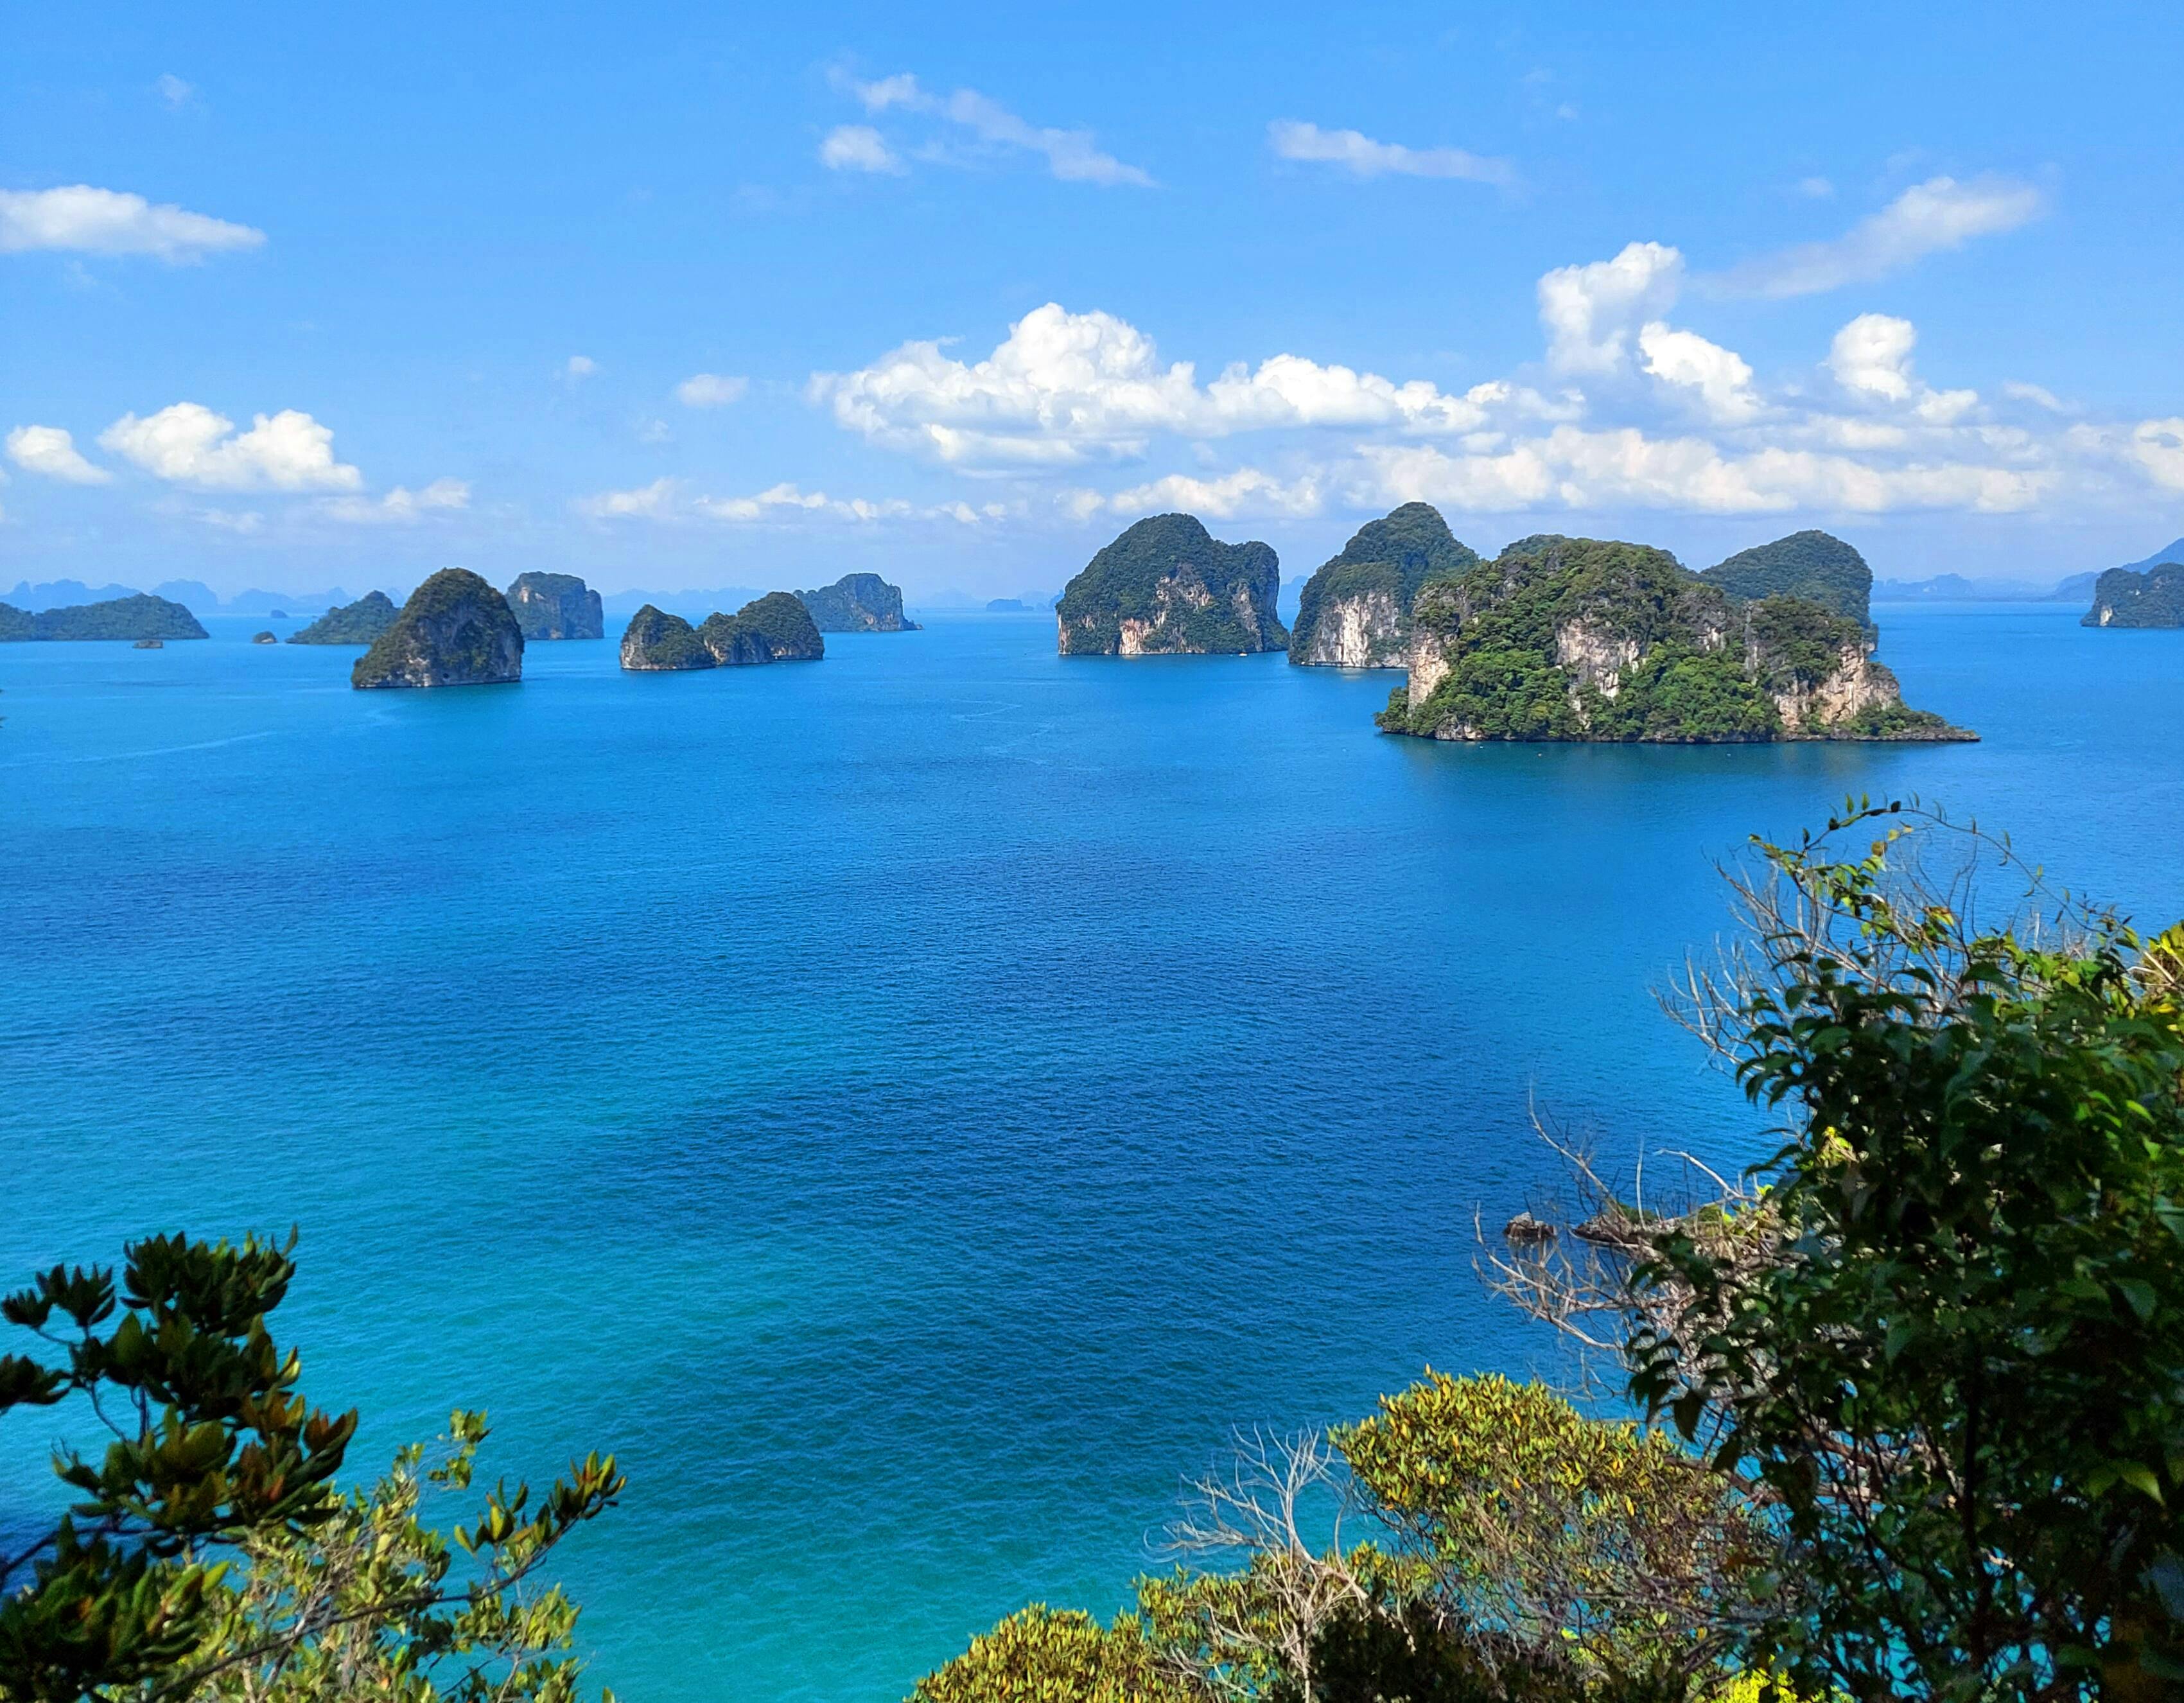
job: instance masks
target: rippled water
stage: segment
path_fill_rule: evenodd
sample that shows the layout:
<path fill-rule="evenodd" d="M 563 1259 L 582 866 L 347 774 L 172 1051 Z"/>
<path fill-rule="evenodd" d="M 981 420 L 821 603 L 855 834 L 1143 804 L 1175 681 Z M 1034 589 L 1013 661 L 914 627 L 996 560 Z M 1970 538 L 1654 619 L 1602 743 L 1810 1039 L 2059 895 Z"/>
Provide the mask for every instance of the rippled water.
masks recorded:
<path fill-rule="evenodd" d="M 348 650 L 248 646 L 246 620 L 198 645 L 0 647 L 0 1275 L 105 1256 L 134 1233 L 302 1227 L 303 1278 L 281 1322 L 307 1349 L 307 1389 L 367 1416 L 359 1461 L 435 1429 L 456 1401 L 493 1410 L 499 1466 L 539 1477 L 583 1447 L 619 1450 L 632 1482 L 625 1505 L 566 1551 L 598 1674 L 629 1700 L 885 1700 L 1026 1598 L 1112 1607 L 1175 1495 L 1235 1424 L 1349 1417 L 1424 1366 L 1528 1367 L 1548 1350 L 1482 1297 L 1469 1267 L 1474 1208 L 1508 1212 L 1549 1175 L 1525 1122 L 1530 1100 L 1607 1145 L 1754 1151 L 1743 1108 L 1652 1008 L 1647 985 L 1723 919 L 1709 859 L 1819 819 L 1847 793 L 1920 793 L 2008 827 L 2059 875 L 2157 920 L 2184 913 L 2184 633 L 2088 633 L 2067 609 L 1880 609 L 1908 696 L 1985 732 L 1977 747 L 1658 749 L 1429 747 L 1371 732 L 1391 677 L 1292 669 L 1277 658 L 1061 662 L 1042 619 L 940 617 L 918 635 L 830 638 L 820 665 L 625 676 L 609 643 L 532 646 L 520 689 L 353 694 Z M 0 1432 L 0 1499 L 43 1496 L 36 1420 Z"/>

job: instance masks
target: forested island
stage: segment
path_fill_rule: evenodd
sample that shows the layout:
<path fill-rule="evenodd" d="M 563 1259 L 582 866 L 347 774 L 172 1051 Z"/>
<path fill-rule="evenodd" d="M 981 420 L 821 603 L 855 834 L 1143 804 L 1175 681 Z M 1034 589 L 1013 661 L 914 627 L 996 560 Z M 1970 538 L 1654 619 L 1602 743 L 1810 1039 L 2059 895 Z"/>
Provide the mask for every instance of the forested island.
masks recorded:
<path fill-rule="evenodd" d="M 525 641 L 504 595 L 475 573 L 453 567 L 432 574 L 412 594 L 396 619 L 353 667 L 351 685 L 359 689 L 426 687 L 520 682 Z"/>
<path fill-rule="evenodd" d="M 1806 543 L 1771 557 L 1749 552 L 1722 578 L 1691 572 L 1668 553 L 1635 543 L 1541 535 L 1511 543 L 1496 560 L 1424 585 L 1414 601 L 1406 685 L 1396 687 L 1378 723 L 1386 732 L 1448 740 L 1560 740 L 1710 743 L 1807 739 L 1942 741 L 1975 737 L 1932 714 L 1905 708 L 1895 676 L 1872 659 L 1873 637 L 1861 615 L 1864 589 L 1837 554 Z M 1722 581 L 1749 585 L 1816 584 L 1827 606 L 1802 595 L 1767 594 L 1747 600 Z"/>
<path fill-rule="evenodd" d="M 1411 502 L 1360 529 L 1340 552 L 1317 570 L 1303 587 L 1289 647 L 1290 659 L 1297 665 L 1355 668 L 1402 667 L 1409 643 L 1411 613 L 1418 590 L 1429 579 L 1457 574 L 1481 559 L 1474 551 L 1454 538 L 1440 513 L 1427 504 Z"/>
<path fill-rule="evenodd" d="M 205 639 L 209 636 L 187 606 L 144 593 L 81 605 L 53 608 L 34 614 L 0 603 L 0 642 L 43 641 L 124 641 Z"/>
<path fill-rule="evenodd" d="M 694 629 L 687 620 L 646 604 L 632 619 L 621 642 L 621 667 L 632 671 L 672 671 L 823 659 L 824 641 L 806 606 L 797 594 L 776 591 L 747 604 L 733 616 L 716 611 Z"/>
<path fill-rule="evenodd" d="M 581 577 L 568 574 L 534 571 L 520 574 L 507 589 L 505 595 L 526 642 L 599 639 L 604 637 L 601 598 Z"/>
<path fill-rule="evenodd" d="M 1138 521 L 1106 547 L 1069 582 L 1056 609 L 1059 654 L 1132 656 L 1162 654 L 1254 653 L 1287 648 L 1290 635 L 1278 620 L 1279 559 L 1272 548 L 1259 541 L 1229 545 L 1215 540 L 1193 515 L 1172 513 Z"/>
<path fill-rule="evenodd" d="M 288 637 L 287 643 L 295 644 L 352 645 L 370 646 L 395 623 L 398 610 L 384 592 L 372 591 L 350 604 L 329 609 L 326 614 Z"/>
<path fill-rule="evenodd" d="M 818 631 L 824 632 L 897 632 L 919 631 L 918 624 L 905 618 L 901 589 L 872 572 L 846 574 L 831 586 L 794 593 L 804 605 Z"/>
<path fill-rule="evenodd" d="M 2141 572 L 2119 567 L 2103 573 L 2095 584 L 2092 607 L 2081 623 L 2093 627 L 2151 628 L 2184 628 L 2184 564 L 2173 561 L 2158 564 Z"/>

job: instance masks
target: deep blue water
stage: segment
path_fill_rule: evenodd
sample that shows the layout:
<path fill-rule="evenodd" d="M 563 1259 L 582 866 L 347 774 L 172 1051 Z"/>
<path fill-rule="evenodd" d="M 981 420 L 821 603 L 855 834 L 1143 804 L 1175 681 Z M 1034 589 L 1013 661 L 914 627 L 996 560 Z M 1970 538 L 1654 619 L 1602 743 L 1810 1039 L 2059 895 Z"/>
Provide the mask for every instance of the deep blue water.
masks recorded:
<path fill-rule="evenodd" d="M 532 646 L 520 689 L 353 694 L 348 650 L 248 645 L 256 619 L 221 622 L 209 643 L 0 648 L 0 1278 L 166 1227 L 210 1234 L 301 1226 L 303 1277 L 279 1323 L 306 1348 L 306 1389 L 367 1416 L 359 1463 L 437 1429 L 454 1402 L 492 1409 L 498 1466 L 540 1478 L 587 1446 L 618 1450 L 632 1479 L 625 1505 L 564 1551 L 599 1677 L 633 1702 L 888 1699 L 1025 1599 L 1113 1607 L 1177 1492 L 1237 1425 L 1347 1418 L 1424 1366 L 1530 1368 L 1552 1350 L 1482 1297 L 1471 1268 L 1473 1211 L 1506 1215 L 1552 1174 L 1526 1125 L 1530 1102 L 1618 1154 L 1670 1146 L 1754 1155 L 1753 1121 L 1654 1006 L 1648 988 L 1724 919 L 1711 859 L 1820 820 L 1847 793 L 1920 793 L 2008 829 L 2059 877 L 2155 921 L 2184 914 L 2184 633 L 2086 632 L 2067 609 L 1995 607 L 1878 611 L 1908 697 L 1984 732 L 1970 748 L 1448 749 L 1373 734 L 1390 677 L 1295 670 L 1277 658 L 1061 662 L 1043 618 L 939 618 L 918 635 L 830 638 L 824 664 L 681 676 L 623 676 L 609 643 Z M 44 1494 L 36 1419 L 0 1431 L 0 1509 Z"/>

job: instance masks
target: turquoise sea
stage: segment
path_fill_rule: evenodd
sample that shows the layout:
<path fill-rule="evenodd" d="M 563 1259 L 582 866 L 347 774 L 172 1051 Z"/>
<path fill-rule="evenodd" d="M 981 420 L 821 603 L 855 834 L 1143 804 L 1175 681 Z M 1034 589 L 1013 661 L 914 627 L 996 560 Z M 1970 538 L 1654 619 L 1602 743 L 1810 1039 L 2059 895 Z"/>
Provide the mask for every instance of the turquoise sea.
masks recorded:
<path fill-rule="evenodd" d="M 1177 1494 L 1237 1426 L 1352 1417 L 1424 1366 L 1532 1368 L 1552 1350 L 1484 1298 L 1472 1270 L 1474 1210 L 1494 1223 L 1551 1181 L 1531 1106 L 1621 1155 L 1677 1146 L 1734 1160 L 1759 1150 L 1754 1120 L 1653 1005 L 1648 988 L 1724 921 L 1713 860 L 1820 820 L 1847 793 L 1919 793 L 2008 829 L 2057 877 L 2155 921 L 2184 915 L 2184 633 L 2089 632 L 2053 605 L 1878 609 L 1908 698 L 1981 730 L 1981 745 L 1689 749 L 1429 746 L 1373 733 L 1391 677 L 1293 669 L 1279 658 L 1060 661 L 1043 618 L 938 617 L 916 635 L 830 638 L 825 663 L 676 676 L 621 675 L 611 643 L 533 645 L 520 689 L 353 694 L 349 651 L 248 644 L 259 620 L 220 621 L 209 643 L 0 647 L 0 1277 L 112 1255 L 132 1233 L 301 1229 L 302 1279 L 279 1325 L 306 1348 L 306 1389 L 365 1415 L 359 1465 L 480 1404 L 497 1422 L 489 1466 L 541 1478 L 588 1446 L 619 1450 L 632 1481 L 624 1505 L 564 1551 L 595 1672 L 632 1703 L 888 1699 L 1025 1600 L 1114 1608 Z M 0 1428 L 0 1522 L 47 1499 L 38 1418 Z"/>

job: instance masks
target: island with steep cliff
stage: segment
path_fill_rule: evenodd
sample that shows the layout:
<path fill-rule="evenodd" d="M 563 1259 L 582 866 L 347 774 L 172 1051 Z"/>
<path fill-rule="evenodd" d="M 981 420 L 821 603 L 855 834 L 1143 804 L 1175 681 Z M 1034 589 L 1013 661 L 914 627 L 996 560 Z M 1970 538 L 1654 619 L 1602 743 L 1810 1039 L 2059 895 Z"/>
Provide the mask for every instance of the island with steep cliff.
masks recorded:
<path fill-rule="evenodd" d="M 2122 567 L 2104 571 L 2095 583 L 2092 607 L 2081 621 L 2082 626 L 2106 628 L 2184 628 L 2184 563 L 2170 561 L 2157 564 L 2141 572 Z"/>
<path fill-rule="evenodd" d="M 526 642 L 599 639 L 604 636 L 601 596 L 577 576 L 559 573 L 532 571 L 519 575 L 504 593 Z"/>
<path fill-rule="evenodd" d="M 331 608 L 326 614 L 288 637 L 287 643 L 294 644 L 348 645 L 371 646 L 394 624 L 399 611 L 384 592 L 374 591 L 349 604 Z"/>
<path fill-rule="evenodd" d="M 1415 599 L 1407 683 L 1395 689 L 1378 725 L 1390 732 L 1451 741 L 1625 741 L 1691 743 L 1810 739 L 1944 742 L 1976 737 L 1930 713 L 1906 708 L 1893 673 L 1872 659 L 1873 637 L 1863 621 L 1800 597 L 1739 598 L 1663 551 L 1634 543 L 1545 535 L 1524 539 L 1454 578 L 1428 582 Z"/>
<path fill-rule="evenodd" d="M 1337 555 L 1321 565 L 1303 587 L 1288 649 L 1292 664 L 1367 669 L 1403 667 L 1408 648 L 1412 609 L 1418 591 L 1429 580 L 1458 574 L 1480 559 L 1474 551 L 1454 538 L 1440 512 L 1425 503 L 1409 503 L 1362 528 Z"/>
<path fill-rule="evenodd" d="M 1245 654 L 1287 649 L 1289 634 L 1278 620 L 1279 564 L 1275 551 L 1262 542 L 1226 544 L 1214 539 L 1194 516 L 1173 513 L 1137 521 L 1094 556 L 1085 569 L 1070 581 L 1056 609 L 1059 654 L 1131 656 L 1170 654 Z"/>
<path fill-rule="evenodd" d="M 209 636 L 191 611 L 182 604 L 155 595 L 138 593 L 85 604 L 48 609 L 34 614 L 0 603 L 0 641 L 126 641 L 205 639 Z"/>
<path fill-rule="evenodd" d="M 776 591 L 752 601 L 731 616 L 716 611 L 699 626 L 647 604 L 632 619 L 621 642 L 621 666 L 631 671 L 672 671 L 823 659 L 824 640 L 804 604 L 796 594 Z"/>
<path fill-rule="evenodd" d="M 432 574 L 413 593 L 394 621 L 352 668 L 352 686 L 359 689 L 445 687 L 520 682 L 525 639 L 504 594 L 475 573 L 451 567 Z"/>
<path fill-rule="evenodd" d="M 901 590 L 872 572 L 848 573 L 831 586 L 794 593 L 821 632 L 896 632 L 920 631 L 919 625 L 905 618 Z"/>

